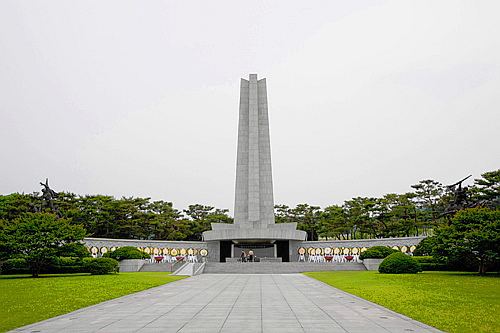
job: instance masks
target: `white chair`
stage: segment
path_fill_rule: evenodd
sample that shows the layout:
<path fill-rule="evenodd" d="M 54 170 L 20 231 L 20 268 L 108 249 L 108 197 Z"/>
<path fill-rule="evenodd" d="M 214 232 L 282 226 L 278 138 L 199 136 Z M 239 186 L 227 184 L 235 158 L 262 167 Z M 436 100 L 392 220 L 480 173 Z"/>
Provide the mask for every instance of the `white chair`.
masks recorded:
<path fill-rule="evenodd" d="M 299 257 L 298 262 L 305 262 L 305 255 L 304 254 L 300 254 Z"/>

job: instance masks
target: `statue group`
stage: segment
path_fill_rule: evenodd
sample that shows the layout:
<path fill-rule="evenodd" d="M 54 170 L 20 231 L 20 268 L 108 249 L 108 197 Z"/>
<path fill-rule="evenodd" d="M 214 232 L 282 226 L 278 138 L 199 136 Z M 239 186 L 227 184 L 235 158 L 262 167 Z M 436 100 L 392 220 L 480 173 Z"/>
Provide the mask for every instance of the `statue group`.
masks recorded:
<path fill-rule="evenodd" d="M 45 211 L 47 209 L 56 214 L 58 214 L 58 210 L 56 206 L 55 205 L 54 200 L 57 198 L 58 194 L 57 192 L 50 188 L 48 179 L 47 177 L 45 183 L 41 182 L 39 183 L 42 187 L 42 194 L 40 204 L 35 207 L 34 206 L 34 211 L 39 212 Z"/>

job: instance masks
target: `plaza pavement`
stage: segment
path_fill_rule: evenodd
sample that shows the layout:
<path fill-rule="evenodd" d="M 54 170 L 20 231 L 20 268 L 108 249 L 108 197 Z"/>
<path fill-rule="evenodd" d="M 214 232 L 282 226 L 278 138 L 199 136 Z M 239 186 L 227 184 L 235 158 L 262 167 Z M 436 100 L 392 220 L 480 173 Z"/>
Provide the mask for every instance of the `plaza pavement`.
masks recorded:
<path fill-rule="evenodd" d="M 440 332 L 433 328 L 300 274 L 273 274 L 243 275 L 203 274 L 105 302 L 64 315 L 14 330 L 14 332 L 185 332 L 329 332 L 365 332 L 369 333 L 388 332 Z"/>

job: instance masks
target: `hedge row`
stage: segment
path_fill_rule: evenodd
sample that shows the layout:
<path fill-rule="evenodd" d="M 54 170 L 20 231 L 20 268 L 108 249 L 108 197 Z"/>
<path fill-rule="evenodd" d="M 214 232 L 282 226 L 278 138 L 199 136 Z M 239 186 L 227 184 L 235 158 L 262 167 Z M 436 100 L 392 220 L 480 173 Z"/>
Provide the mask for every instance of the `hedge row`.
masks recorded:
<path fill-rule="evenodd" d="M 119 264 L 115 259 L 109 258 L 85 258 L 59 257 L 53 259 L 53 261 L 42 270 L 41 273 L 48 274 L 75 273 L 89 273 L 96 275 L 119 272 Z M 30 268 L 25 259 L 10 259 L 1 264 L 1 274 L 27 274 L 31 273 Z"/>
<path fill-rule="evenodd" d="M 437 261 L 434 257 L 430 256 L 413 256 L 413 257 L 420 265 L 423 271 L 442 271 L 451 270 L 451 268 L 447 265 L 443 263 Z"/>

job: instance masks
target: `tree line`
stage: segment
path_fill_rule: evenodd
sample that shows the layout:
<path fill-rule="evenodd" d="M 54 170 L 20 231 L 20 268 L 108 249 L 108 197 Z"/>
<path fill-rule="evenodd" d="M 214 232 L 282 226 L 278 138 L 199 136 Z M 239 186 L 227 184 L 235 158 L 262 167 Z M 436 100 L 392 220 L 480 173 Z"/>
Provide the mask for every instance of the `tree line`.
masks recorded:
<path fill-rule="evenodd" d="M 318 206 L 312 206 L 308 204 L 300 204 L 293 208 L 285 205 L 277 205 L 275 210 L 276 222 L 298 222 L 298 228 L 307 232 L 308 240 L 329 239 L 345 240 L 350 239 L 399 237 L 430 235 L 439 226 L 449 224 L 454 214 L 461 209 L 479 206 L 497 209 L 500 205 L 500 170 L 483 173 L 480 178 L 474 180 L 474 184 L 466 188 L 455 186 L 446 186 L 435 180 L 427 179 L 410 186 L 411 191 L 402 194 L 390 193 L 378 198 L 368 197 L 357 197 L 346 201 L 341 205 L 332 205 L 322 209 Z"/>
<path fill-rule="evenodd" d="M 357 197 L 346 201 L 341 205 L 331 205 L 322 209 L 318 206 L 306 204 L 299 204 L 294 207 L 283 205 L 275 205 L 276 223 L 296 222 L 299 229 L 307 232 L 308 240 L 331 239 L 350 239 L 396 237 L 429 235 L 439 226 L 449 224 L 453 215 L 461 208 L 480 206 L 496 209 L 500 206 L 500 170 L 485 173 L 466 189 L 461 189 L 465 197 L 457 198 L 457 188 L 448 187 L 434 180 L 423 180 L 411 186 L 411 191 L 401 194 L 390 193 L 378 198 L 366 197 Z M 80 195 L 64 192 L 57 193 L 49 207 L 39 192 L 28 194 L 15 193 L 0 196 L 0 225 L 4 221 L 13 221 L 24 213 L 33 212 L 53 213 L 54 207 L 58 216 L 84 228 L 88 237 L 167 240 L 201 240 L 203 231 L 210 230 L 211 223 L 232 223 L 233 219 L 228 214 L 228 210 L 200 204 L 189 205 L 185 210 L 176 209 L 171 202 L 134 197 L 116 198 L 104 195 Z"/>
<path fill-rule="evenodd" d="M 182 211 L 174 208 L 172 202 L 160 201 L 153 201 L 149 198 L 125 197 L 117 199 L 111 196 L 101 195 L 89 195 L 81 196 L 73 193 L 59 192 L 54 200 L 58 217 L 69 220 L 71 224 L 80 225 L 85 229 L 87 237 L 162 240 L 201 240 L 202 232 L 210 229 L 210 223 L 232 223 L 232 219 L 228 214 L 228 210 L 198 204 L 192 205 Z M 14 220 L 26 212 L 39 212 L 54 213 L 44 203 L 39 193 L 35 192 L 31 194 L 23 194 L 15 193 L 8 195 L 0 196 L 0 220 L 9 221 Z"/>

